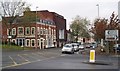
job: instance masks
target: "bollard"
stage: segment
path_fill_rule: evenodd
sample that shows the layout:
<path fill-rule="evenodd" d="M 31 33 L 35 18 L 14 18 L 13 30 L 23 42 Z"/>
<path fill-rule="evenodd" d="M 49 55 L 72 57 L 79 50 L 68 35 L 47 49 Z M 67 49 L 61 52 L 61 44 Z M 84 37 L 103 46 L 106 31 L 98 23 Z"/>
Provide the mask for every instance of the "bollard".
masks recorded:
<path fill-rule="evenodd" d="M 90 57 L 89 62 L 95 62 L 95 50 L 90 50 Z"/>

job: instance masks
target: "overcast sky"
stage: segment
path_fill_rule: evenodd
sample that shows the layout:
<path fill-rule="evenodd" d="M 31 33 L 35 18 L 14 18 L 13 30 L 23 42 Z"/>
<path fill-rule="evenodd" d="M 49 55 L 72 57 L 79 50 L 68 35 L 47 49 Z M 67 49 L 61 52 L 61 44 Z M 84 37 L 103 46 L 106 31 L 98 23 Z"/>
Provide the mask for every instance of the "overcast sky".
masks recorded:
<path fill-rule="evenodd" d="M 109 18 L 111 14 L 114 11 L 117 15 L 118 13 L 118 1 L 120 1 L 120 0 L 23 0 L 25 1 L 30 4 L 31 4 L 31 10 L 35 11 L 36 9 L 36 6 L 38 6 L 38 9 L 37 10 L 47 10 L 55 12 L 63 16 L 64 16 L 67 21 L 67 30 L 68 28 L 70 23 L 75 16 L 78 15 L 81 17 L 85 17 L 92 21 L 96 18 L 97 18 L 98 14 L 98 7 L 95 5 L 99 4 L 99 13 L 100 17 L 102 17 Z"/>

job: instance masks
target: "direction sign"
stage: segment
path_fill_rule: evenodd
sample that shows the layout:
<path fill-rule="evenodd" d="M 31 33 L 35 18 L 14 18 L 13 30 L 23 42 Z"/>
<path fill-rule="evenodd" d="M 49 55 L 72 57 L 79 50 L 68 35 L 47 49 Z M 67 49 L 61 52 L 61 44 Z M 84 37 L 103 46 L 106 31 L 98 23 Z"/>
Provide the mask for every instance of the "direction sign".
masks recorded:
<path fill-rule="evenodd" d="M 118 41 L 119 39 L 118 35 L 119 37 L 118 30 L 106 30 L 105 33 L 105 40 L 108 41 Z"/>

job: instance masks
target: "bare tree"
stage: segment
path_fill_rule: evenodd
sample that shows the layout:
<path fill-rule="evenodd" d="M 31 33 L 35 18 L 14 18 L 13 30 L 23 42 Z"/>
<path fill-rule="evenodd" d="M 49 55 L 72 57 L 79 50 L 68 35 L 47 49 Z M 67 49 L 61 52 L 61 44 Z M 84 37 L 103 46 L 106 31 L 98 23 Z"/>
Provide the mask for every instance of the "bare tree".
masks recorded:
<path fill-rule="evenodd" d="M 22 0 L 11 0 L 9 1 L 4 1 L 0 2 L 1 11 L 0 14 L 2 17 L 3 24 L 7 26 L 8 29 L 9 27 L 9 36 L 13 35 L 11 33 L 12 29 L 12 25 L 17 17 L 21 15 L 23 14 L 21 13 L 23 13 L 26 6 L 26 2 L 22 2 Z M 10 43 L 10 38 L 9 41 Z"/>
<path fill-rule="evenodd" d="M 81 18 L 79 15 L 75 17 L 71 23 L 70 28 L 72 31 L 72 33 L 73 37 L 77 37 L 75 39 L 75 41 L 78 41 L 78 37 L 84 37 L 89 38 L 90 36 L 90 34 L 87 27 L 89 23 L 89 19 L 88 21 L 87 18 Z"/>

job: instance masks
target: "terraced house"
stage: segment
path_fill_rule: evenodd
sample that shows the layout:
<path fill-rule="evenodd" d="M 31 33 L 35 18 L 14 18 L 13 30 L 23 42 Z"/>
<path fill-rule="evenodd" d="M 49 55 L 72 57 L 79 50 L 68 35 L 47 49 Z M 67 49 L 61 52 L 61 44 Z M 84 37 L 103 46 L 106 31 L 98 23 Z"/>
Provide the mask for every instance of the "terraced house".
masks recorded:
<path fill-rule="evenodd" d="M 33 47 L 41 49 L 53 47 L 59 47 L 67 41 L 66 24 L 66 19 L 64 19 L 64 17 L 54 12 L 50 12 L 47 10 L 44 10 L 40 11 L 34 11 L 24 12 L 24 15 L 22 16 L 20 16 L 15 19 L 13 24 L 11 25 L 7 25 L 6 27 L 5 20 L 2 21 L 2 39 L 3 43 L 8 41 L 10 38 L 10 42 L 14 43 L 20 46 Z M 9 35 L 9 31 L 11 27 L 12 29 L 11 34 L 13 35 Z M 6 17 L 7 19 L 9 18 L 7 17 Z M 8 22 L 7 24 L 9 24 Z"/>

